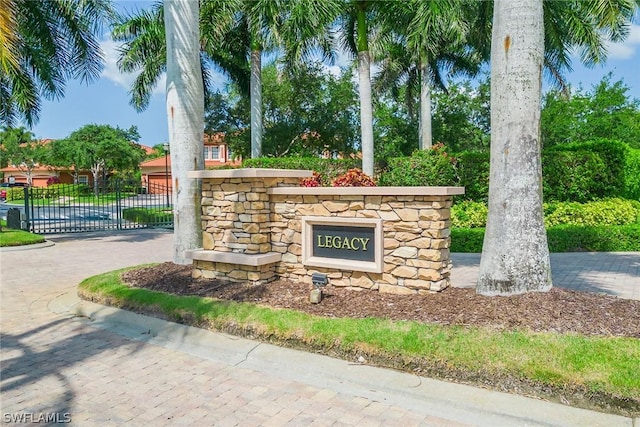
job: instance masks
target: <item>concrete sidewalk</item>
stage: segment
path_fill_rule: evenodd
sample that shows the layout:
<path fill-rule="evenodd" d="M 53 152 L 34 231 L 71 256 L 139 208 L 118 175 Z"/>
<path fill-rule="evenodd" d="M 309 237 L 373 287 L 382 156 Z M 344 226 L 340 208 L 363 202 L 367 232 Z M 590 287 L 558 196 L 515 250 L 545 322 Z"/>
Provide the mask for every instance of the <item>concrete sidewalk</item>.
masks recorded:
<path fill-rule="evenodd" d="M 372 425 L 380 426 L 457 425 L 517 426 L 526 425 L 635 426 L 639 421 L 523 397 L 429 379 L 409 374 L 273 346 L 222 334 L 213 333 L 79 300 L 75 295 L 76 284 L 88 276 L 132 265 L 170 260 L 171 234 L 148 230 L 117 235 L 67 236 L 54 239 L 56 246 L 24 251 L 0 253 L 1 309 L 0 321 L 2 378 L 0 384 L 3 423 L 56 413 L 62 419 L 71 418 L 71 425 L 237 425 L 241 426 Z M 624 273 L 637 282 L 638 254 L 630 254 L 626 263 L 635 266 L 635 273 Z M 461 263 L 460 269 L 472 269 L 472 259 L 467 266 Z"/>

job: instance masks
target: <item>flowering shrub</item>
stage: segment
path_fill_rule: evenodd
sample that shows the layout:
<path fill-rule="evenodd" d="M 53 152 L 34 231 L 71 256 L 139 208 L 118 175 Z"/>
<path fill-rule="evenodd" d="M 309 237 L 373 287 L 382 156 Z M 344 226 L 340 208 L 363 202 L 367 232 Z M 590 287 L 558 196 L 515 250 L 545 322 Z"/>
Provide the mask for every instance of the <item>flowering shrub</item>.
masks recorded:
<path fill-rule="evenodd" d="M 320 173 L 314 171 L 313 173 L 313 177 L 308 178 L 304 178 L 300 180 L 300 185 L 304 187 L 317 187 L 321 186 L 322 181 L 322 177 Z"/>
<path fill-rule="evenodd" d="M 53 177 L 49 177 L 46 182 L 47 186 L 53 185 L 55 184 L 59 184 L 60 182 L 59 178 L 55 176 L 51 176 Z"/>
<path fill-rule="evenodd" d="M 335 178 L 331 183 L 333 187 L 371 187 L 376 185 L 372 178 L 367 175 L 357 168 L 349 169 L 348 172 L 342 175 Z"/>

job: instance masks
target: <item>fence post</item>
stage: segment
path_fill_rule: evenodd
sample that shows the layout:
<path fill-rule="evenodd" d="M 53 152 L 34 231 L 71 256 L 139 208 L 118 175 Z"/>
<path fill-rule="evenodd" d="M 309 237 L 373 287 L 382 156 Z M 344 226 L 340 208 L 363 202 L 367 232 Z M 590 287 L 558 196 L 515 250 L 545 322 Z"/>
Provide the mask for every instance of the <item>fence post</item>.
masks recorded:
<path fill-rule="evenodd" d="M 33 224 L 31 223 L 30 206 L 30 187 L 24 187 L 24 204 L 26 227 L 26 231 L 36 232 L 35 231 L 35 225 Z M 33 225 L 33 229 L 30 227 Z"/>
<path fill-rule="evenodd" d="M 123 182 L 119 179 L 116 179 L 114 183 L 115 184 L 116 200 L 116 210 L 117 228 L 118 230 L 122 230 L 122 214 L 121 216 L 122 211 L 121 188 L 121 182 Z"/>

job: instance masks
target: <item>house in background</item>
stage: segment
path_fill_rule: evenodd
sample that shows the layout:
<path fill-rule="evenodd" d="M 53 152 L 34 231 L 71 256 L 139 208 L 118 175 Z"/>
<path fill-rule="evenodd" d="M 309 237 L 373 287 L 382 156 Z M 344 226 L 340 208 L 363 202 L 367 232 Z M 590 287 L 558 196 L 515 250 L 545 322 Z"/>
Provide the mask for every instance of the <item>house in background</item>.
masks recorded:
<path fill-rule="evenodd" d="M 31 171 L 31 185 L 35 187 L 46 187 L 51 180 L 56 180 L 61 183 L 73 183 L 73 176 L 71 168 L 53 167 L 46 165 L 36 165 Z M 28 180 L 27 173 L 24 167 L 19 167 L 11 164 L 0 170 L 4 174 L 3 182 L 14 183 L 20 183 L 27 184 Z M 80 183 L 88 183 L 91 181 L 91 175 L 88 171 L 87 174 L 79 176 Z M 38 144 L 46 145 L 51 143 L 53 139 L 41 139 Z"/>
<path fill-rule="evenodd" d="M 65 184 L 74 184 L 73 171 L 71 168 L 63 167 L 55 167 L 47 165 L 36 165 L 31 172 L 31 185 L 34 187 L 45 187 L 53 182 Z M 24 168 L 12 165 L 0 169 L 0 172 L 4 175 L 3 182 L 14 183 L 28 183 L 27 173 Z M 78 184 L 93 185 L 93 176 L 90 170 L 79 171 L 78 178 Z M 148 155 L 154 152 L 154 148 L 143 145 L 139 145 Z M 43 139 L 38 142 L 44 145 L 51 143 L 54 139 Z"/>
<path fill-rule="evenodd" d="M 142 184 L 149 194 L 163 194 L 167 192 L 166 186 L 171 187 L 171 161 L 170 153 L 164 156 L 144 161 L 140 165 Z M 241 165 L 241 160 L 234 160 L 228 145 L 224 141 L 224 133 L 217 133 L 204 136 L 204 154 L 205 168 L 227 165 L 237 166 Z M 73 172 L 71 168 L 54 167 L 46 165 L 38 165 L 32 171 L 32 187 L 45 187 L 52 182 L 73 184 Z M 0 170 L 4 175 L 3 182 L 18 183 L 27 183 L 27 174 L 18 167 L 11 165 Z M 79 172 L 78 179 L 79 184 L 93 185 L 93 176 L 89 170 Z M 155 153 L 153 148 L 144 145 L 140 145 L 147 155 Z M 53 139 L 44 139 L 40 142 L 47 145 Z"/>
<path fill-rule="evenodd" d="M 167 191 L 167 187 L 171 188 L 171 159 L 170 152 L 164 156 L 142 162 L 140 165 L 140 169 L 142 177 L 142 186 L 146 188 L 149 194 L 162 194 Z M 224 133 L 219 132 L 214 134 L 209 135 L 205 134 L 204 141 L 204 158 L 205 168 L 228 165 L 238 166 L 242 163 L 240 159 L 234 159 L 230 149 L 224 141 Z"/>

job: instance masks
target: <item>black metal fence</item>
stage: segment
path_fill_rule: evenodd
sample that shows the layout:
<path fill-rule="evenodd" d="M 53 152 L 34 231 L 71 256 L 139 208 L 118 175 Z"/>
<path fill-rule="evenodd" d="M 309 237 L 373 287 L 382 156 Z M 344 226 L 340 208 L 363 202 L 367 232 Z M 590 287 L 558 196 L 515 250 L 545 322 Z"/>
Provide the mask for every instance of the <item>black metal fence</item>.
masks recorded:
<path fill-rule="evenodd" d="M 81 184 L 59 184 L 41 188 L 35 187 L 25 189 L 25 198 L 24 215 L 28 229 L 34 233 L 43 234 L 117 230 L 156 227 L 173 228 L 172 196 L 170 189 L 158 184 L 149 184 L 143 188 L 138 182 L 133 183 L 119 180 L 114 180 L 97 189 Z"/>

